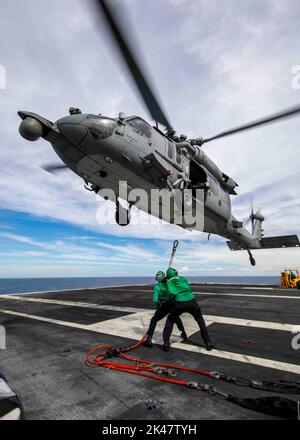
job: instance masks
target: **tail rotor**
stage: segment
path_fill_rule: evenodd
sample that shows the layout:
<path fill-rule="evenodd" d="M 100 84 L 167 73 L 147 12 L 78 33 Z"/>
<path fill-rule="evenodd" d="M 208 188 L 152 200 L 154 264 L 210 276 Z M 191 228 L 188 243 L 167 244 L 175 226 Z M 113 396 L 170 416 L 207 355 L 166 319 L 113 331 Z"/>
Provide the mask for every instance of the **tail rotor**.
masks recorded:
<path fill-rule="evenodd" d="M 255 214 L 254 210 L 253 197 L 251 197 L 250 202 L 250 213 L 249 217 L 246 218 L 244 222 L 245 226 L 249 225 L 251 222 L 251 232 L 253 235 L 254 229 Z"/>

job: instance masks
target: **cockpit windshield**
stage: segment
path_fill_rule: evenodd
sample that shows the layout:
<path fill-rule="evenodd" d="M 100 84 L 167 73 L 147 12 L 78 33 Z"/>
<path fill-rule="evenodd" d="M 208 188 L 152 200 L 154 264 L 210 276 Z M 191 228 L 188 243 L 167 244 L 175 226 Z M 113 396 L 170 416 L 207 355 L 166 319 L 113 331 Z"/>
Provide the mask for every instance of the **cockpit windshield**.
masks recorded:
<path fill-rule="evenodd" d="M 151 138 L 151 126 L 142 119 L 138 117 L 134 117 L 127 120 L 127 123 L 133 127 L 134 129 L 148 138 Z"/>

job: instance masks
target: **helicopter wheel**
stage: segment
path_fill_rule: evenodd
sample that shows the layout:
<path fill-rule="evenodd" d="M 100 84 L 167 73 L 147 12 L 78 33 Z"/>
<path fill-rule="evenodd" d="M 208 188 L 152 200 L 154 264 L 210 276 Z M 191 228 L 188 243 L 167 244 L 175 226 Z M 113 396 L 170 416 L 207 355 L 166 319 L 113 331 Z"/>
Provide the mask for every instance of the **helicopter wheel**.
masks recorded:
<path fill-rule="evenodd" d="M 256 264 L 256 262 L 254 258 L 252 257 L 248 258 L 250 259 L 250 262 L 252 266 L 255 266 Z"/>
<path fill-rule="evenodd" d="M 131 218 L 130 213 L 128 209 L 124 208 L 119 204 L 118 203 L 116 210 L 115 217 L 116 223 L 120 226 L 125 226 L 129 225 Z"/>

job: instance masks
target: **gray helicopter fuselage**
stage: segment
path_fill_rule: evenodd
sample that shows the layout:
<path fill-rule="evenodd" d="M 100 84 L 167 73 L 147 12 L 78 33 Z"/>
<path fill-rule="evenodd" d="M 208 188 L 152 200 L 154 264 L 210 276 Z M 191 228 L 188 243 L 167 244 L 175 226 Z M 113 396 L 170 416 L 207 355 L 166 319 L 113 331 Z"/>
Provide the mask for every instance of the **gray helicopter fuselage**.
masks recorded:
<path fill-rule="evenodd" d="M 152 189 L 164 189 L 169 192 L 173 189 L 182 189 L 192 187 L 202 188 L 204 192 L 204 222 L 201 230 L 205 232 L 215 234 L 238 241 L 246 247 L 256 247 L 254 237 L 231 215 L 231 203 L 230 194 L 236 194 L 234 189 L 237 185 L 232 179 L 223 173 L 199 147 L 194 147 L 193 155 L 187 153 L 184 148 L 184 144 L 177 143 L 162 133 L 159 129 L 152 126 L 138 116 L 114 118 L 110 118 L 99 115 L 94 115 L 78 113 L 63 117 L 53 124 L 36 114 L 25 112 L 19 112 L 23 120 L 20 127 L 20 133 L 26 137 L 28 127 L 32 130 L 31 122 L 40 121 L 42 128 L 42 137 L 49 141 L 60 158 L 71 170 L 84 179 L 85 183 L 90 183 L 95 192 L 107 187 L 119 195 L 119 181 L 127 181 L 128 191 L 137 188 L 145 190 L 149 195 Z M 135 206 L 149 213 L 151 207 L 143 205 L 142 201 L 138 201 Z M 161 209 L 157 212 L 152 210 L 152 214 L 164 219 L 161 214 Z M 181 226 L 191 229 L 197 229 L 183 223 Z M 173 220 L 171 212 L 170 223 Z"/>

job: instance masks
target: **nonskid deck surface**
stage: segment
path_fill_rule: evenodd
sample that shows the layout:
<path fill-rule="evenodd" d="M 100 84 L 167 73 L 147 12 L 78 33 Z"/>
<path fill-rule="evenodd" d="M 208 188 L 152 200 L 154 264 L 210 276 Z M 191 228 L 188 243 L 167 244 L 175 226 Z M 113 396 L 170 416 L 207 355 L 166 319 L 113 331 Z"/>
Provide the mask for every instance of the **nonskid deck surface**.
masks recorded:
<path fill-rule="evenodd" d="M 40 293 L 21 295 L 0 295 L 0 324 L 6 328 L 6 350 L 0 350 L 0 372 L 4 374 L 22 398 L 27 418 L 32 419 L 211 419 L 270 419 L 275 418 L 242 408 L 199 391 L 119 372 L 86 366 L 85 355 L 90 348 L 98 344 L 120 345 L 139 340 L 145 332 L 153 312 L 151 305 L 152 286 L 126 286 L 109 288 Z M 192 285 L 199 301 L 212 338 L 218 348 L 209 353 L 204 349 L 200 335 L 192 317 L 183 314 L 183 320 L 189 336 L 189 344 L 182 342 L 176 329 L 172 337 L 172 350 L 165 354 L 161 348 L 164 320 L 159 323 L 155 337 L 156 345 L 151 349 L 140 347 L 134 353 L 135 357 L 227 373 L 231 375 L 271 381 L 280 380 L 300 380 L 300 349 L 292 348 L 293 327 L 300 324 L 300 292 L 266 286 L 228 285 Z M 189 375 L 188 379 L 206 381 L 214 384 L 218 389 L 246 397 L 266 396 L 272 393 L 244 388 L 220 381 L 215 381 Z M 148 410 L 150 400 L 155 400 L 157 409 Z M 297 400 L 297 396 L 287 396 Z"/>

